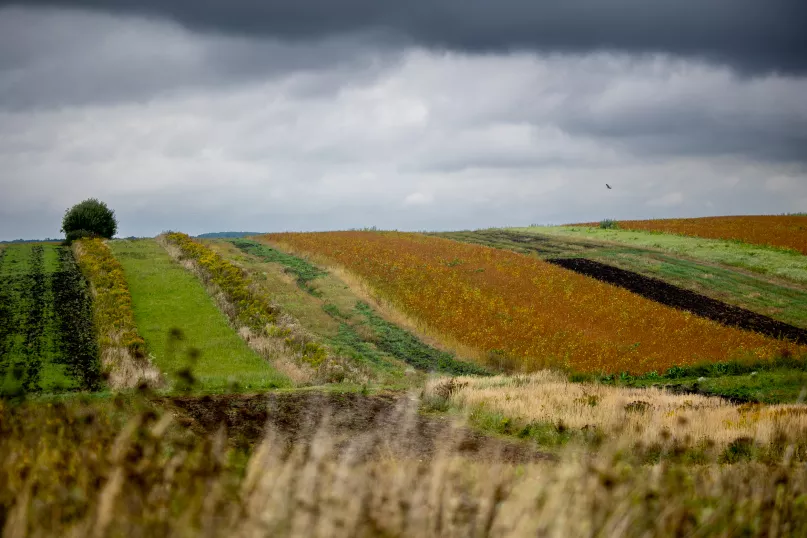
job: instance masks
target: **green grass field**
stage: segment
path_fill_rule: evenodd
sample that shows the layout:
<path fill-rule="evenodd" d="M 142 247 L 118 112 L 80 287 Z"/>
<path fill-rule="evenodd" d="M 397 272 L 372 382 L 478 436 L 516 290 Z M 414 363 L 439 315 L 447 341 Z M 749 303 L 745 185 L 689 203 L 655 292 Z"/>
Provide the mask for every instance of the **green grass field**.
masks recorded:
<path fill-rule="evenodd" d="M 113 252 L 123 266 L 132 297 L 135 320 L 157 367 L 169 375 L 174 389 L 187 388 L 187 368 L 191 370 L 197 384 L 196 389 L 203 392 L 219 392 L 238 389 L 250 391 L 287 386 L 288 381 L 259 356 L 235 333 L 196 277 L 174 262 L 155 240 L 121 240 L 109 242 Z"/>

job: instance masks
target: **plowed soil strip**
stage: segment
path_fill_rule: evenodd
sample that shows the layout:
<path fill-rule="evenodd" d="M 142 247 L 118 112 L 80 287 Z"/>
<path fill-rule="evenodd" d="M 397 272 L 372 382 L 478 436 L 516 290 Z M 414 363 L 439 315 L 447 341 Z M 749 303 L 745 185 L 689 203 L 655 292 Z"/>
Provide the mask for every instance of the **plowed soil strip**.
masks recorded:
<path fill-rule="evenodd" d="M 785 338 L 800 344 L 807 344 L 807 331 L 739 307 L 733 306 L 697 293 L 677 287 L 657 279 L 641 275 L 602 263 L 582 258 L 554 258 L 546 261 L 573 271 L 628 290 L 651 300 L 707 318 L 725 325 L 752 331 L 776 338 Z"/>

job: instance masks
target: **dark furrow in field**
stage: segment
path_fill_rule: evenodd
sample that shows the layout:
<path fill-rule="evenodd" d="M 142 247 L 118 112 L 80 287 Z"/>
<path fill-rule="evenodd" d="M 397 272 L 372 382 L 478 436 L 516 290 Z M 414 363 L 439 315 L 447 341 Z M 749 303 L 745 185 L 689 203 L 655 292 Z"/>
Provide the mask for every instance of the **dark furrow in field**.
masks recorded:
<path fill-rule="evenodd" d="M 25 296 L 23 302 L 27 307 L 27 314 L 22 329 L 24 337 L 22 360 L 20 365 L 23 370 L 22 385 L 25 392 L 32 392 L 40 390 L 40 382 L 42 366 L 43 335 L 45 327 L 45 301 L 46 287 L 44 269 L 44 249 L 40 244 L 31 248 L 28 274 L 26 275 L 23 290 Z"/>
<path fill-rule="evenodd" d="M 668 306 L 688 311 L 696 315 L 707 318 L 725 325 L 752 331 L 776 338 L 785 338 L 800 344 L 807 344 L 807 331 L 760 314 L 713 299 L 695 292 L 683 289 L 660 280 L 591 260 L 580 258 L 554 258 L 545 261 L 613 285 L 621 287 L 644 297 Z"/>
<path fill-rule="evenodd" d="M 60 269 L 52 274 L 52 283 L 54 307 L 58 330 L 59 349 L 62 360 L 67 366 L 69 374 L 77 380 L 83 390 L 98 390 L 101 385 L 101 377 L 98 347 L 92 322 L 92 304 L 88 287 L 69 249 L 63 248 L 58 251 Z"/>

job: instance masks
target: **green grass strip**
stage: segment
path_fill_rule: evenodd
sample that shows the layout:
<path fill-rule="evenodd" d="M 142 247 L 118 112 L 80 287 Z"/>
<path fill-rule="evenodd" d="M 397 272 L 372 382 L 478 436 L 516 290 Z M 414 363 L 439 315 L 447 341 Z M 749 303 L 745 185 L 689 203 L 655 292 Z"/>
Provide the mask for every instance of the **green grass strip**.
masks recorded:
<path fill-rule="evenodd" d="M 157 366 L 168 375 L 175 389 L 183 388 L 189 382 L 188 369 L 190 368 L 198 390 L 205 392 L 217 392 L 234 389 L 255 390 L 288 386 L 289 382 L 251 349 L 232 329 L 196 277 L 174 262 L 161 246 L 154 240 L 113 240 L 108 244 L 123 267 L 130 290 L 136 324 Z"/>
<path fill-rule="evenodd" d="M 434 348 L 424 343 L 410 333 L 393 324 L 388 322 L 375 313 L 369 305 L 363 302 L 358 302 L 355 309 L 365 317 L 377 338 L 376 345 L 380 349 L 420 370 L 437 372 L 454 375 L 490 375 L 485 369 L 477 365 L 456 360 L 452 354 Z"/>
<path fill-rule="evenodd" d="M 277 263 L 285 267 L 286 271 L 294 275 L 299 286 L 313 294 L 317 293 L 308 285 L 311 281 L 327 273 L 303 259 L 272 248 L 252 240 L 234 239 L 229 241 L 241 250 L 258 258 L 266 262 Z"/>

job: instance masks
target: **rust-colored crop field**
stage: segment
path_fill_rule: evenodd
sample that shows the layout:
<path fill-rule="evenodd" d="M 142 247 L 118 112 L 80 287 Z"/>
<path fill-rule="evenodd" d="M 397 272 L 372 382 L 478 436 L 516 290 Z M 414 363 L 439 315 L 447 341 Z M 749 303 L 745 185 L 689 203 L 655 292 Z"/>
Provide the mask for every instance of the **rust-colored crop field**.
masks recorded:
<path fill-rule="evenodd" d="M 653 231 L 690 236 L 715 239 L 736 240 L 752 244 L 792 249 L 807 255 L 807 216 L 797 216 L 745 216 L 711 217 L 684 219 L 670 219 L 619 221 L 619 228 L 632 230 Z"/>
<path fill-rule="evenodd" d="M 273 233 L 262 237 L 293 249 L 324 256 L 365 279 L 382 296 L 430 328 L 480 352 L 478 360 L 495 365 L 503 360 L 518 370 L 532 371 L 552 364 L 586 372 L 660 372 L 672 366 L 740 358 L 771 358 L 786 349 L 799 355 L 806 351 L 803 347 L 732 328 L 650 301 L 627 291 L 566 270 L 526 255 L 417 234 L 390 232 Z"/>

